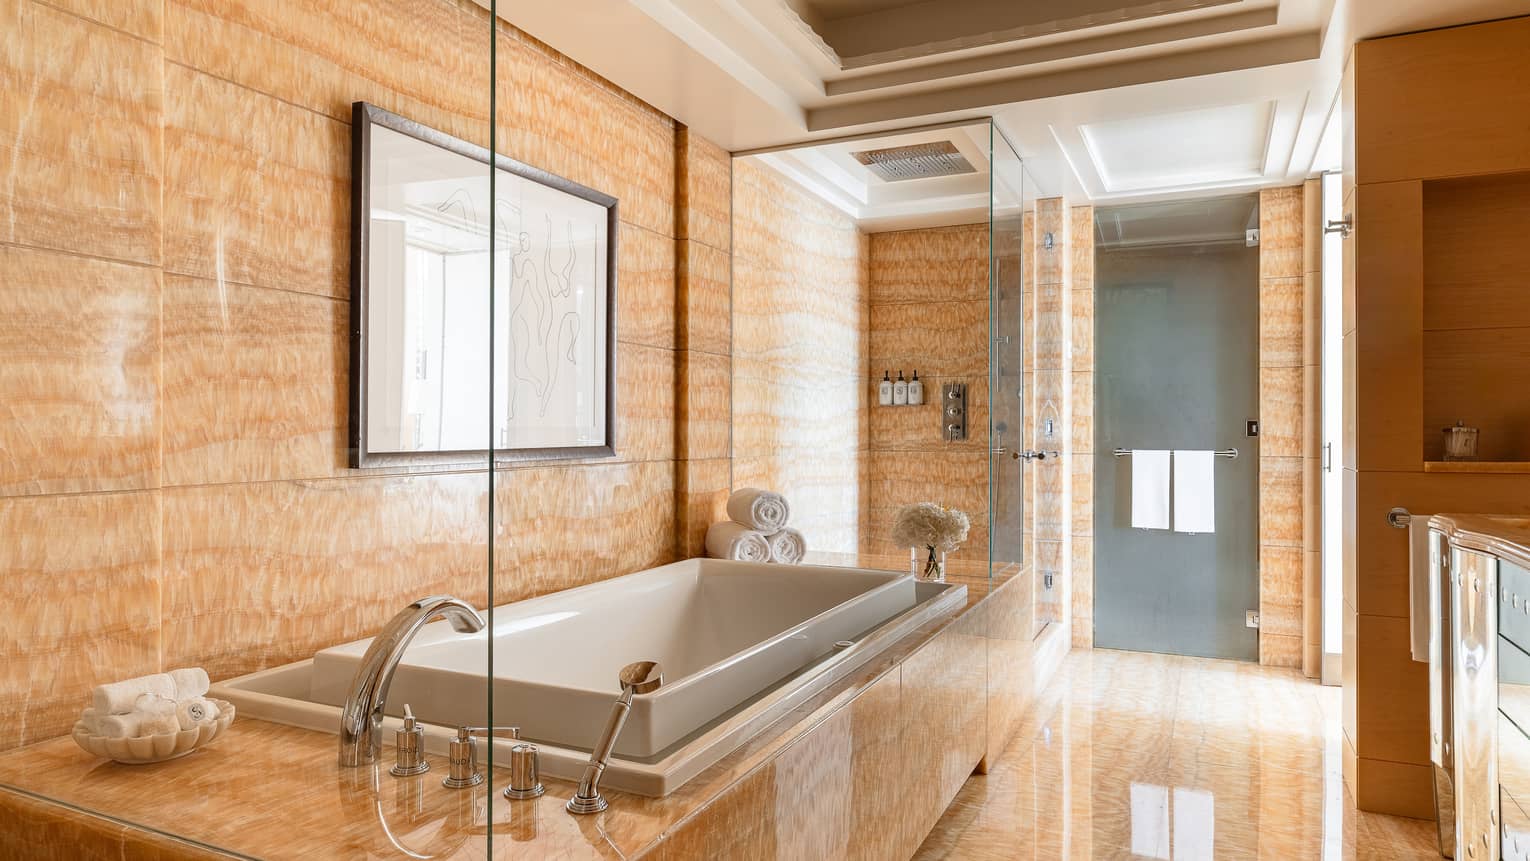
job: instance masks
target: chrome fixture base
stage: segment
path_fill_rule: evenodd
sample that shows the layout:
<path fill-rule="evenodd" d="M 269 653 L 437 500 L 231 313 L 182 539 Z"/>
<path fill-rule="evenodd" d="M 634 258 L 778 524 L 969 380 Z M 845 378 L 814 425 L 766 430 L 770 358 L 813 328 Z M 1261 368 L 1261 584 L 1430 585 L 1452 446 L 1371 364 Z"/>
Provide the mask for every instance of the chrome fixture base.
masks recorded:
<path fill-rule="evenodd" d="M 576 795 L 567 802 L 566 808 L 571 814 L 584 815 L 602 812 L 607 809 L 609 805 L 603 796 L 598 794 L 590 798 L 584 798 Z"/>
<path fill-rule="evenodd" d="M 605 810 L 608 804 L 599 791 L 599 782 L 612 753 L 617 739 L 630 711 L 633 697 L 640 694 L 648 694 L 659 689 L 663 683 L 662 667 L 655 661 L 639 661 L 624 666 L 619 675 L 622 692 L 614 706 L 603 733 L 593 749 L 576 793 L 565 806 L 568 811 L 575 814 L 590 814 Z"/>
<path fill-rule="evenodd" d="M 381 733 L 384 705 L 395 669 L 414 635 L 427 623 L 438 616 L 444 616 L 459 633 L 471 633 L 484 629 L 484 620 L 471 606 L 451 596 L 431 596 L 412 603 L 396 614 L 372 641 L 357 669 L 341 715 L 339 738 L 339 766 L 352 768 L 375 763 L 382 748 Z"/>
<path fill-rule="evenodd" d="M 503 795 L 508 799 L 515 800 L 522 800 L 533 799 L 542 796 L 545 792 L 544 784 L 538 783 L 529 789 L 516 789 L 507 786 L 503 791 Z"/>
<path fill-rule="evenodd" d="M 430 764 L 427 762 L 420 762 L 419 764 L 411 767 L 402 767 L 396 764 L 390 768 L 389 773 L 396 777 L 404 777 L 422 774 L 430 770 Z"/>
<path fill-rule="evenodd" d="M 442 785 L 449 788 L 458 789 L 480 785 L 484 780 L 483 773 L 474 771 L 470 773 L 468 777 L 464 778 L 456 778 L 449 776 L 442 779 Z"/>

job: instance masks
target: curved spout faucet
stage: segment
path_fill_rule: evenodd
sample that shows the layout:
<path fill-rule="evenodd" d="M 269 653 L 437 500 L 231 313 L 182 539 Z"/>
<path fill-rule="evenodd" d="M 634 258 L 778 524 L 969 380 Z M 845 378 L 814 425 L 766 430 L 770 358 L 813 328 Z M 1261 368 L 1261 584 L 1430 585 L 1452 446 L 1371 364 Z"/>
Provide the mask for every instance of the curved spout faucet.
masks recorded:
<path fill-rule="evenodd" d="M 431 596 L 413 602 L 393 617 L 371 643 L 356 672 L 341 716 L 339 762 L 342 767 L 354 767 L 375 763 L 381 750 L 381 726 L 384 706 L 395 668 L 418 630 L 435 617 L 444 616 L 459 633 L 472 633 L 482 630 L 485 624 L 481 616 L 468 604 L 452 596 Z"/>
<path fill-rule="evenodd" d="M 639 661 L 627 665 L 620 671 L 619 682 L 623 691 L 614 706 L 603 733 L 593 749 L 576 794 L 566 803 L 566 810 L 576 814 L 598 813 L 608 808 L 608 804 L 599 791 L 598 784 L 612 753 L 617 738 L 627 718 L 634 695 L 652 693 L 663 684 L 662 668 L 656 661 Z"/>

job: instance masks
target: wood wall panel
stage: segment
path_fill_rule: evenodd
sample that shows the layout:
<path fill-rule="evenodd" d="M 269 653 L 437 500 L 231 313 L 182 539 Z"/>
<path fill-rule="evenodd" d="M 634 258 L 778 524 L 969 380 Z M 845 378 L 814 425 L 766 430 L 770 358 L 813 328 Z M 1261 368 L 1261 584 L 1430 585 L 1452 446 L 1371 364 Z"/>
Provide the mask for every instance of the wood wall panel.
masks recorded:
<path fill-rule="evenodd" d="M 1530 77 L 1530 16 L 1359 42 L 1354 51 L 1357 182 L 1361 184 L 1530 170 L 1530 149 L 1525 146 L 1527 132 L 1524 119 L 1530 112 L 1530 92 L 1520 83 Z"/>
<path fill-rule="evenodd" d="M 1355 268 L 1346 274 L 1346 401 L 1345 548 L 1345 778 L 1361 810 L 1428 817 L 1433 813 L 1426 744 L 1428 714 L 1424 667 L 1408 655 L 1408 560 L 1406 535 L 1385 525 L 1385 511 L 1402 505 L 1417 517 L 1439 512 L 1525 513 L 1530 481 L 1526 476 L 1425 473 L 1423 459 L 1439 450 L 1440 428 L 1459 417 L 1481 426 L 1494 447 L 1516 438 L 1521 420 L 1486 402 L 1488 390 L 1511 391 L 1527 358 L 1515 347 L 1514 329 L 1475 329 L 1473 323 L 1489 316 L 1515 325 L 1525 312 L 1500 279 L 1524 244 L 1502 241 L 1518 205 L 1510 188 L 1524 179 L 1516 174 L 1482 181 L 1439 183 L 1440 179 L 1530 170 L 1530 129 L 1523 121 L 1530 99 L 1517 83 L 1530 69 L 1530 17 L 1359 42 L 1351 58 L 1354 92 L 1345 111 L 1352 122 L 1354 198 L 1355 231 L 1344 247 Z M 1505 222 L 1468 215 L 1478 202 Z"/>

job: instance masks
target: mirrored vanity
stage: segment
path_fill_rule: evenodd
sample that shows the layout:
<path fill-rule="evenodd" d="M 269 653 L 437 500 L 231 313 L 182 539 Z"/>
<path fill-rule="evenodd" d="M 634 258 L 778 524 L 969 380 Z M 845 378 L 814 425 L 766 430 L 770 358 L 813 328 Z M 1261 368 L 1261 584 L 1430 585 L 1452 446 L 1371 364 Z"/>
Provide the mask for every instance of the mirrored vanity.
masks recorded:
<path fill-rule="evenodd" d="M 1431 747 L 1442 855 L 1458 859 L 1530 859 L 1530 701 L 1530 518 L 1438 515 L 1429 522 Z"/>

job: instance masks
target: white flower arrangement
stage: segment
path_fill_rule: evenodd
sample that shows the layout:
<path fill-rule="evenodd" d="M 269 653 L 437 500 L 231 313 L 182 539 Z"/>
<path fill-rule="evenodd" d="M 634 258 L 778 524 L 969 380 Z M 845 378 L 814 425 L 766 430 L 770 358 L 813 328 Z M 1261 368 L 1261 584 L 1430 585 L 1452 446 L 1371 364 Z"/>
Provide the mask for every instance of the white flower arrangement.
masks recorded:
<path fill-rule="evenodd" d="M 929 502 L 921 502 L 902 507 L 898 512 L 894 523 L 892 536 L 894 541 L 902 546 L 927 548 L 932 554 L 937 551 L 946 552 L 955 551 L 968 536 L 970 525 L 969 518 L 964 512 Z"/>

